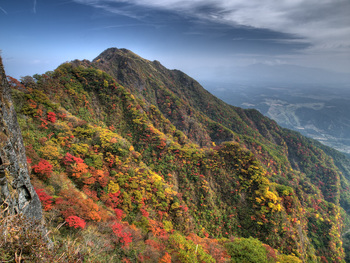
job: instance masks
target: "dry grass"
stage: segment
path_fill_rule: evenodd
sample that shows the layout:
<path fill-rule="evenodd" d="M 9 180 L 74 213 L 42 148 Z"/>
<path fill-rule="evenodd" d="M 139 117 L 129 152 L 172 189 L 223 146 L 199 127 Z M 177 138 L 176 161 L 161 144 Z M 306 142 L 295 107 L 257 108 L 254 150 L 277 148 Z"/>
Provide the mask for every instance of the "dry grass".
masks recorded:
<path fill-rule="evenodd" d="M 79 246 L 76 245 L 74 241 L 68 241 L 64 244 L 53 243 L 48 236 L 49 232 L 46 231 L 42 223 L 28 218 L 21 214 L 13 214 L 9 213 L 9 209 L 4 204 L 0 206 L 0 262 L 13 262 L 17 263 L 24 262 L 83 262 L 83 258 L 79 251 Z M 61 224 L 58 228 L 62 226 Z"/>

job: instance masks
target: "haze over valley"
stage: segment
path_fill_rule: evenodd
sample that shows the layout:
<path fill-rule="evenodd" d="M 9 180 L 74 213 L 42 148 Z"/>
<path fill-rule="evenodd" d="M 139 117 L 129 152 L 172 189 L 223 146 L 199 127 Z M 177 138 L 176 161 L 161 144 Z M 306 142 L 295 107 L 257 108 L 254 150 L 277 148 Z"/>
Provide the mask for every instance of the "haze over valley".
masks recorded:
<path fill-rule="evenodd" d="M 274 120 L 283 127 L 298 131 L 306 136 L 317 140 L 324 144 L 350 155 L 350 90 L 345 83 L 341 84 L 337 83 L 333 84 L 297 84 L 277 83 L 263 84 L 263 82 L 257 83 L 242 84 L 234 83 L 209 83 L 203 85 L 216 96 L 230 104 L 244 108 L 253 108 L 258 110 L 266 116 Z"/>

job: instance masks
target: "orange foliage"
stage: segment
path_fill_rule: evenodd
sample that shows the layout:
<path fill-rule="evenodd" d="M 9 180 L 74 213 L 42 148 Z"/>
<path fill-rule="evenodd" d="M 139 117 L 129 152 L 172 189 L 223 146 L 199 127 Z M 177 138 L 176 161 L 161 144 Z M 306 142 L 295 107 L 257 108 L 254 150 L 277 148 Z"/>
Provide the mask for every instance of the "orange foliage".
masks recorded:
<path fill-rule="evenodd" d="M 71 167 L 72 176 L 78 178 L 80 178 L 82 174 L 84 174 L 88 172 L 87 168 L 89 167 L 84 163 L 75 163 L 77 164 L 73 164 Z"/>
<path fill-rule="evenodd" d="M 83 159 L 79 158 L 74 156 L 69 153 L 67 153 L 63 159 L 63 163 L 67 166 L 67 170 L 70 172 L 73 177 L 79 178 L 84 174 L 88 172 L 88 166 L 85 164 Z"/>
<path fill-rule="evenodd" d="M 99 206 L 90 199 L 84 199 L 79 191 L 71 187 L 60 192 L 60 197 L 56 199 L 56 208 L 59 209 L 64 217 L 67 218 L 70 216 L 78 216 L 85 220 L 91 220 L 99 222 L 100 220 L 105 221 L 108 217 L 107 212 L 99 208 Z"/>
<path fill-rule="evenodd" d="M 165 255 L 160 259 L 159 259 L 158 263 L 171 263 L 171 255 L 167 252 L 165 252 Z"/>
<path fill-rule="evenodd" d="M 162 223 L 151 219 L 149 219 L 149 229 L 153 234 L 153 235 L 162 237 L 167 236 L 167 232 L 164 230 L 163 225 Z"/>
<path fill-rule="evenodd" d="M 83 205 L 82 210 L 85 216 L 89 218 L 88 219 L 99 222 L 100 220 L 101 222 L 101 217 L 99 214 L 99 208 L 97 204 L 93 202 L 94 201 L 90 199 L 86 199 L 82 201 Z"/>

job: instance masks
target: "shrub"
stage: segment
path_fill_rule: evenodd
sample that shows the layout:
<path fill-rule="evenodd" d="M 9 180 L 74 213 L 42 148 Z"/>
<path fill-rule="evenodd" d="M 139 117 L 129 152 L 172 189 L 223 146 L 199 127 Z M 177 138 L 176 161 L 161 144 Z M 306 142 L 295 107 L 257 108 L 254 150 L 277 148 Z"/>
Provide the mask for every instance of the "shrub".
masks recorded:
<path fill-rule="evenodd" d="M 47 114 L 47 118 L 51 123 L 55 123 L 56 121 L 56 114 L 53 112 L 48 112 Z"/>
<path fill-rule="evenodd" d="M 259 240 L 250 237 L 248 238 L 238 238 L 231 242 L 226 244 L 227 251 L 231 257 L 231 262 L 236 262 L 257 263 L 267 263 L 269 262 L 267 258 L 267 252 L 263 245 Z"/>
<path fill-rule="evenodd" d="M 52 209 L 52 205 L 53 199 L 52 201 L 52 196 L 48 195 L 43 189 L 35 189 L 36 192 L 40 200 L 45 211 L 48 211 Z"/>
<path fill-rule="evenodd" d="M 50 178 L 51 176 L 53 166 L 46 160 L 42 159 L 41 159 L 37 165 L 33 165 L 32 168 L 36 174 L 43 178 Z"/>
<path fill-rule="evenodd" d="M 65 219 L 65 220 L 68 224 L 71 227 L 84 229 L 86 224 L 86 222 L 84 220 L 77 216 L 70 216 Z"/>

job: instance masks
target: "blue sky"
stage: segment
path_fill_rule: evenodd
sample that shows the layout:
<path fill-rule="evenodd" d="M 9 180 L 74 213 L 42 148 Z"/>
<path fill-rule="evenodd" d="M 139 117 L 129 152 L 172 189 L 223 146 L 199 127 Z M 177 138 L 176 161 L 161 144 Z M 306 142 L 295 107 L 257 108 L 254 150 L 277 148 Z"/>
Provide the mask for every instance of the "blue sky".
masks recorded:
<path fill-rule="evenodd" d="M 235 69 L 258 64 L 270 66 L 291 65 L 319 68 L 335 71 L 350 73 L 350 0 L 194 0 L 190 1 L 180 0 L 0 0 L 0 47 L 7 74 L 16 77 L 41 73 L 54 69 L 61 63 L 75 59 L 93 59 L 108 47 L 127 48 L 149 60 L 159 60 L 165 67 L 179 69 L 197 79 L 229 78 L 234 76 Z"/>

